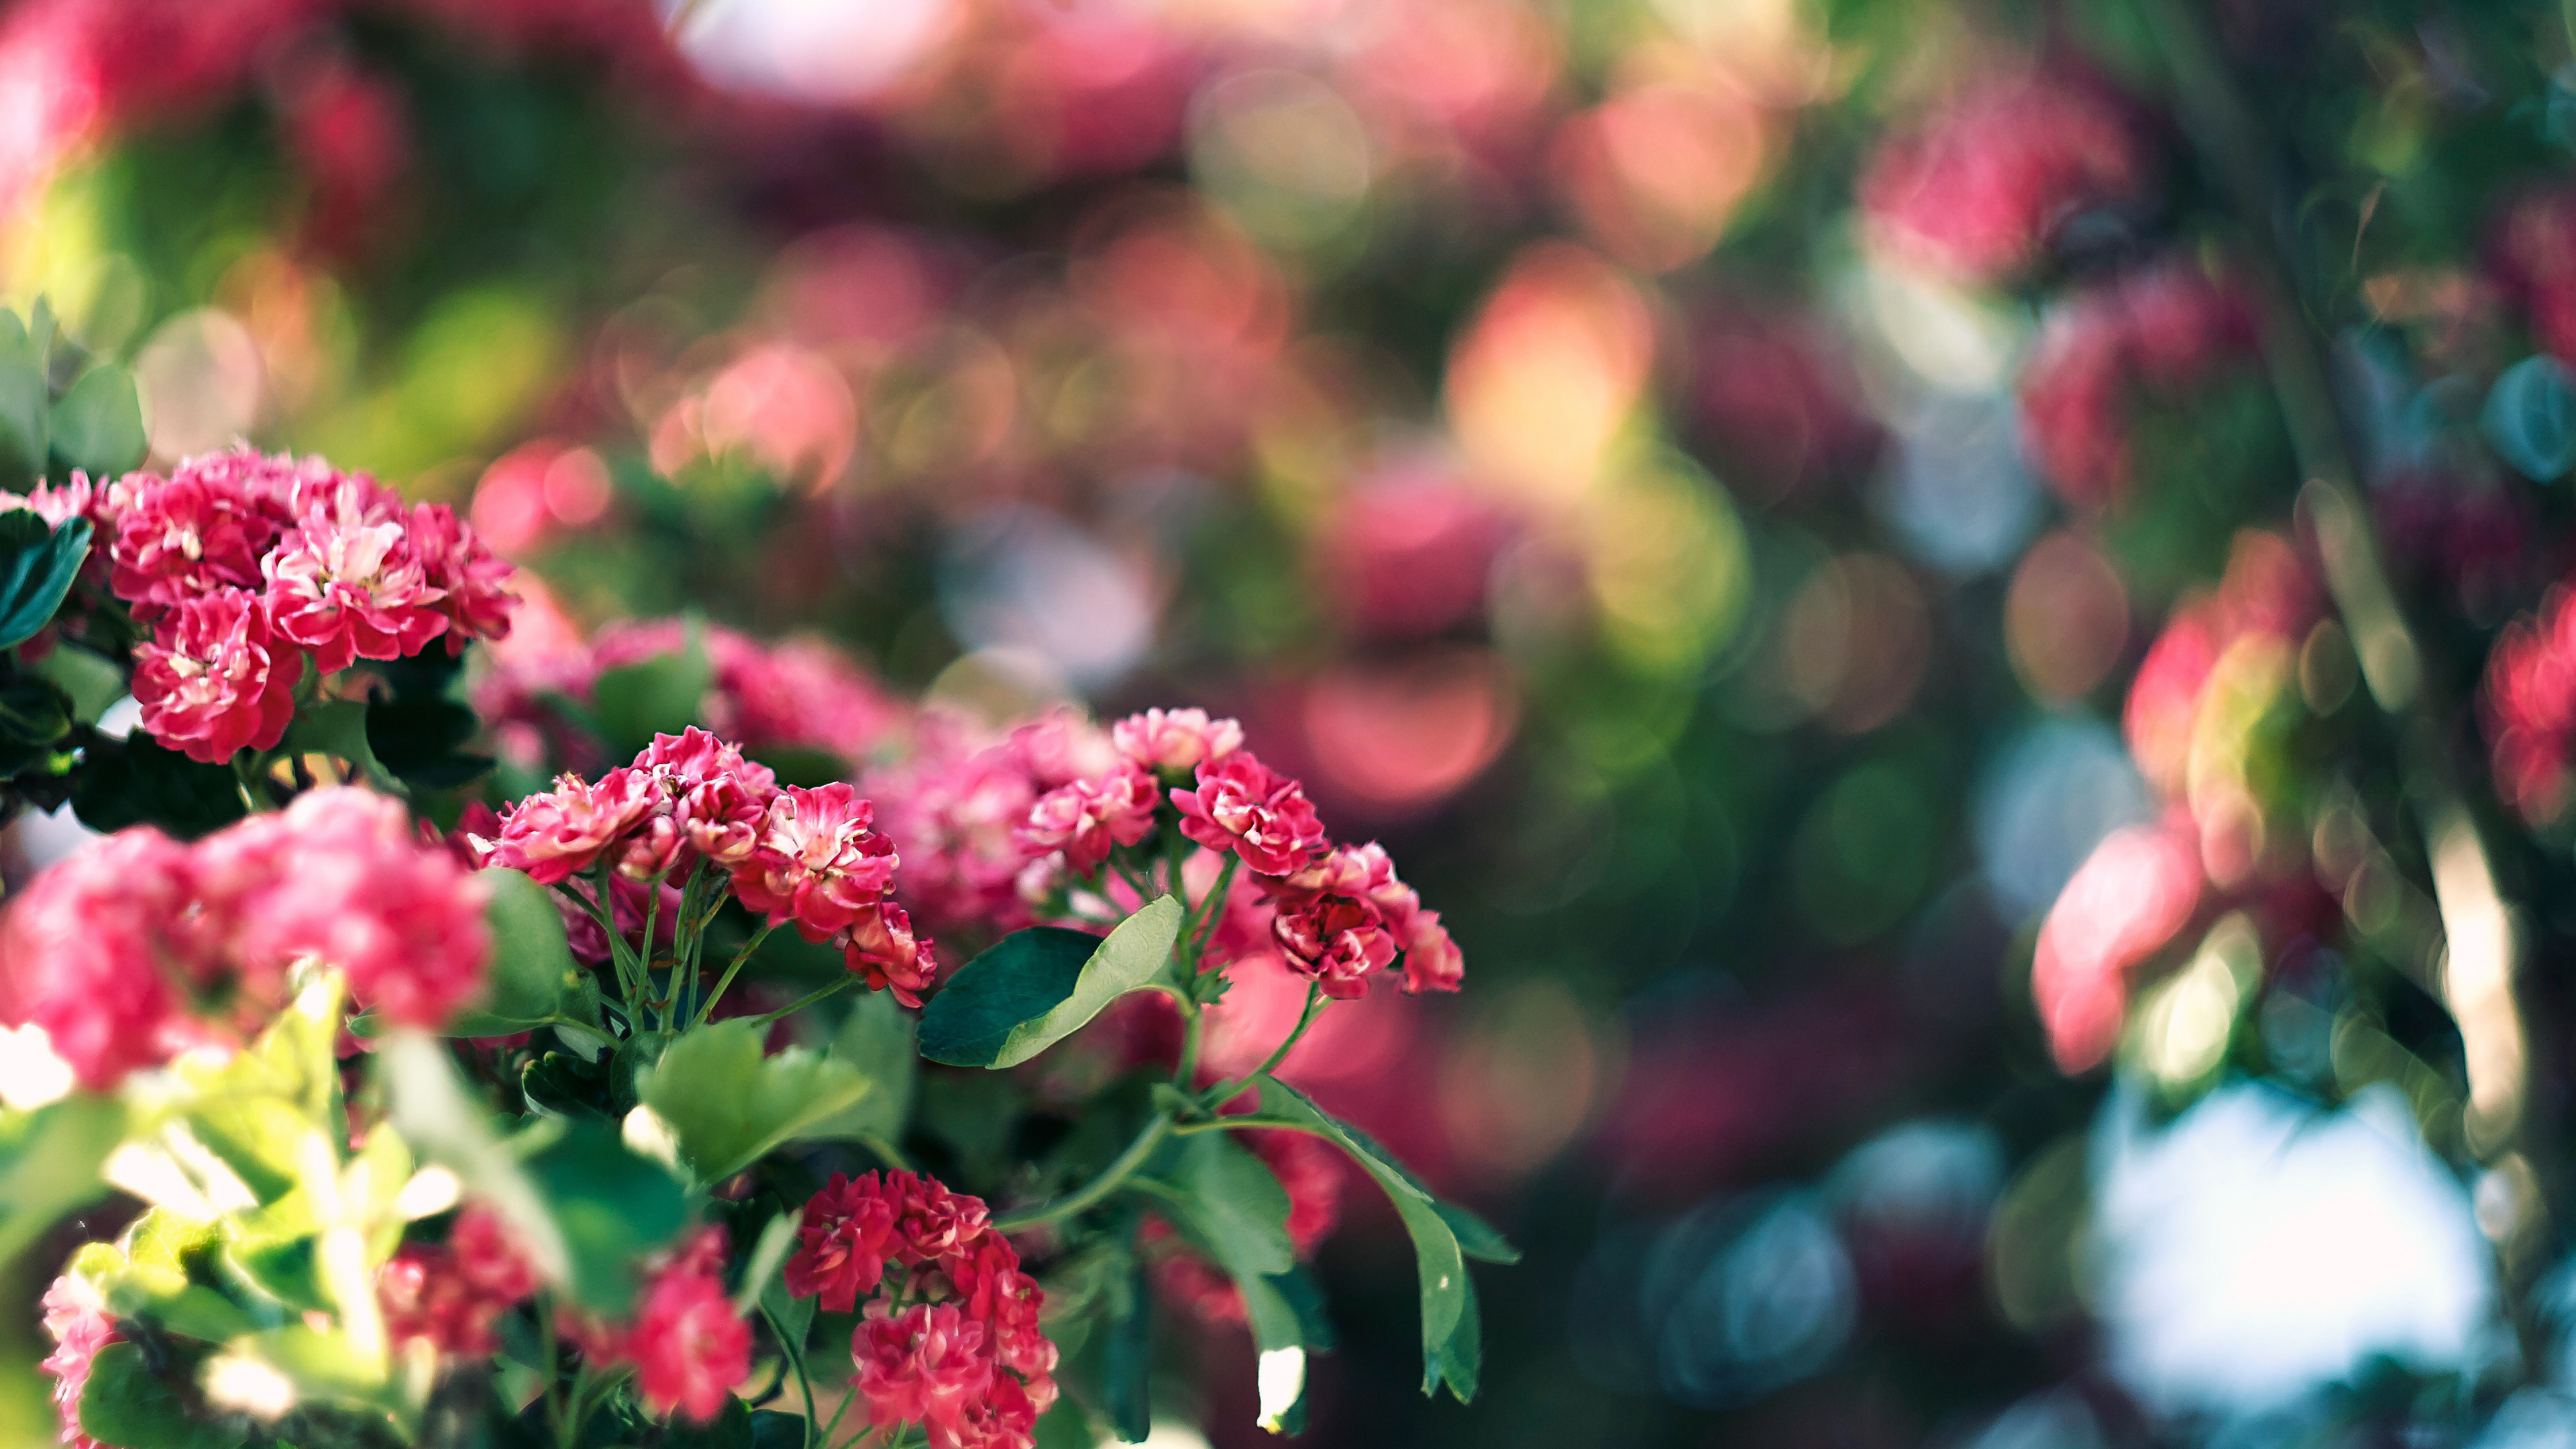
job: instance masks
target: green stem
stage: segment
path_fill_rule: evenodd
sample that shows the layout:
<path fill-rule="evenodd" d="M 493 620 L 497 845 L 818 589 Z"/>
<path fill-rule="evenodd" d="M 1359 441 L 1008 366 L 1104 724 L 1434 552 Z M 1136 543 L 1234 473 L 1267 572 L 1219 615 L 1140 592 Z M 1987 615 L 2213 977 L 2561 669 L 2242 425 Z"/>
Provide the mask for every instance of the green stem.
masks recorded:
<path fill-rule="evenodd" d="M 735 954 L 720 978 L 699 1007 L 691 1024 L 702 1027 L 710 1018 L 713 1010 L 735 977 L 775 927 L 774 923 L 763 923 Z"/>
<path fill-rule="evenodd" d="M 912 1171 L 913 1166 L 906 1156 L 890 1142 L 871 1134 L 859 1134 L 855 1140 L 889 1167 L 901 1171 Z"/>
<path fill-rule="evenodd" d="M 1240 1078 L 1218 1084 L 1202 1095 L 1200 1099 L 1212 1108 L 1221 1106 L 1254 1082 L 1272 1072 L 1285 1058 L 1306 1032 L 1318 1014 L 1324 999 L 1321 982 L 1310 984 L 1308 996 L 1299 1020 L 1292 1031 L 1255 1070 Z"/>
<path fill-rule="evenodd" d="M 642 974 L 646 990 L 650 992 L 650 964 L 653 958 L 658 921 L 661 878 L 657 876 L 644 883 L 647 902 L 641 940 Z M 671 984 L 671 993 L 675 1003 L 679 988 L 679 979 L 675 954 Z M 671 1026 L 670 1007 L 666 1006 L 660 1029 L 667 1032 Z"/>
<path fill-rule="evenodd" d="M 814 1436 L 827 1444 L 852 1404 L 859 1396 L 854 1389 L 847 1392 L 829 1423 L 823 1426 L 819 1434 Z"/>
<path fill-rule="evenodd" d="M 1095 1178 L 1072 1193 L 1046 1204 L 1001 1215 L 993 1220 L 995 1227 L 1007 1233 L 1065 1218 L 1082 1211 L 1108 1197 L 1128 1181 L 1172 1130 L 1175 1121 L 1170 1113 L 1157 1113 L 1124 1151 Z"/>
<path fill-rule="evenodd" d="M 1172 1130 L 1172 1135 L 1182 1136 L 1205 1132 L 1257 1129 L 1315 1130 L 1307 1124 L 1289 1119 L 1262 1117 L 1254 1113 L 1215 1117 L 1200 1121 L 1178 1124 Z"/>
<path fill-rule="evenodd" d="M 811 1449 L 817 1415 L 810 1379 L 805 1368 L 801 1344 L 792 1340 L 774 1315 L 764 1305 L 756 1308 L 779 1343 L 797 1377 L 805 1407 L 805 1444 Z"/>
<path fill-rule="evenodd" d="M 751 1020 L 751 1024 L 755 1029 L 765 1027 L 783 1018 L 840 992 L 846 989 L 859 978 L 850 974 L 812 993 L 790 1005 Z"/>

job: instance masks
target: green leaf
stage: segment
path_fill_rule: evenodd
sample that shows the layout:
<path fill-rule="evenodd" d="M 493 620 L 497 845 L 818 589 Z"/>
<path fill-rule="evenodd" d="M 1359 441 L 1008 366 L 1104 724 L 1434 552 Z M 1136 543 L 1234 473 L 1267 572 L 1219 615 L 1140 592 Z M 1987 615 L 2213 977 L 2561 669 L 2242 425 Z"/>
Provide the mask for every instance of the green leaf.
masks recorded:
<path fill-rule="evenodd" d="M 434 791 L 459 788 L 477 779 L 494 767 L 492 758 L 461 749 L 477 733 L 480 723 L 469 708 L 443 698 L 381 698 L 368 705 L 365 722 L 365 742 L 384 769 L 413 789 Z"/>
<path fill-rule="evenodd" d="M 0 776 L 10 775 L 52 757 L 71 729 L 71 702 L 52 683 L 39 679 L 21 679 L 0 685 Z"/>
<path fill-rule="evenodd" d="M 887 992 L 869 992 L 857 998 L 829 1045 L 828 1055 L 855 1068 L 873 1083 L 870 1092 L 856 1103 L 812 1125 L 800 1135 L 809 1139 L 864 1138 L 890 1144 L 899 1142 L 909 1122 L 919 1076 L 915 1020 Z"/>
<path fill-rule="evenodd" d="M 93 1360 L 77 1413 L 83 1433 L 116 1449 L 230 1449 L 247 1443 L 246 1432 L 191 1418 L 181 1398 L 170 1385 L 150 1372 L 142 1349 L 133 1343 L 118 1342 L 101 1349 Z"/>
<path fill-rule="evenodd" d="M 1181 1208 L 1190 1216 L 1191 1225 L 1228 1269 L 1240 1276 L 1260 1277 L 1288 1271 L 1295 1263 L 1294 1247 L 1285 1227 L 1291 1205 L 1287 1194 L 1263 1159 L 1221 1133 L 1207 1131 L 1181 1140 L 1175 1164 L 1164 1176 L 1186 1196 Z"/>
<path fill-rule="evenodd" d="M 224 766 L 203 764 L 159 745 L 138 731 L 122 742 L 93 737 L 85 746 L 85 760 L 71 798 L 80 822 L 105 834 L 139 824 L 153 824 L 182 839 L 195 839 L 247 814 L 237 778 Z"/>
<path fill-rule="evenodd" d="M 763 1279 L 758 1301 L 761 1308 L 771 1319 L 788 1346 L 801 1352 L 806 1342 L 819 1306 L 819 1298 L 814 1295 L 798 1297 L 790 1293 L 784 1281 L 783 1273 L 774 1272 Z"/>
<path fill-rule="evenodd" d="M 681 1160 L 702 1184 L 716 1184 L 858 1101 L 870 1090 L 870 1081 L 857 1067 L 806 1048 L 793 1047 L 775 1056 L 763 1056 L 764 1027 L 745 1017 L 690 1030 L 671 1042 L 659 1061 L 637 1073 L 638 1100 L 668 1124 L 677 1142 Z"/>
<path fill-rule="evenodd" d="M 2563 365 L 2544 353 L 2508 367 L 2498 377 L 2482 410 L 2481 427 L 2491 446 L 2504 461 L 2535 482 L 2547 482 L 2564 475 L 2576 461 L 2576 386 Z"/>
<path fill-rule="evenodd" d="M 93 529 L 88 519 L 73 519 L 54 529 L 39 515 L 27 508 L 0 509 L 0 648 L 15 647 L 48 626 L 70 590 L 89 551 Z"/>
<path fill-rule="evenodd" d="M 337 988 L 319 984 L 308 988 L 243 1051 L 213 1066 L 184 1060 L 177 1069 L 196 1094 L 186 1109 L 187 1123 L 207 1148 L 239 1177 L 263 1206 L 277 1203 L 297 1188 L 309 1138 L 345 1138 L 340 1102 L 340 1080 L 335 1053 L 341 1019 L 341 997 Z"/>
<path fill-rule="evenodd" d="M 370 711 L 365 701 L 344 699 L 308 704 L 299 710 L 280 743 L 280 748 L 291 754 L 321 753 L 342 761 L 378 788 L 398 795 L 408 791 L 377 759 L 370 744 L 367 724 Z"/>
<path fill-rule="evenodd" d="M 1378 1182 L 1395 1206 L 1415 1246 L 1420 1284 L 1425 1366 L 1424 1393 L 1433 1394 L 1445 1383 L 1461 1402 L 1471 1401 L 1479 1386 L 1480 1334 L 1473 1290 L 1459 1238 L 1430 1192 L 1365 1135 L 1324 1113 L 1296 1089 L 1265 1075 L 1258 1082 L 1262 1115 L 1291 1122 L 1338 1145 Z M 1510 1251 L 1507 1244 L 1478 1220 L 1480 1248 L 1487 1252 Z"/>
<path fill-rule="evenodd" d="M 566 1251 L 570 1292 L 586 1308 L 605 1315 L 623 1315 L 630 1307 L 637 1288 L 636 1275 L 645 1256 L 672 1241 L 688 1223 L 688 1196 L 685 1187 L 660 1164 L 628 1150 L 612 1123 L 577 1121 L 566 1125 L 560 1138 L 528 1159 L 524 1168 L 543 1200 Z"/>
<path fill-rule="evenodd" d="M 1166 894 L 1139 910 L 1102 939 L 1060 928 L 1039 927 L 1015 933 L 969 962 L 930 1002 L 921 1020 L 921 1052 L 928 1059 L 952 1065 L 1006 1068 L 1028 1060 L 1087 1023 L 1117 997 L 1154 981 L 1168 963 L 1183 913 L 1177 900 Z"/>
<path fill-rule="evenodd" d="M 1141 1260 L 1133 1262 L 1124 1294 L 1117 1295 L 1103 1349 L 1105 1406 L 1115 1434 L 1126 1443 L 1142 1443 L 1151 1432 L 1152 1292 Z"/>
<path fill-rule="evenodd" d="M 55 684 L 72 702 L 74 716 L 80 723 L 94 725 L 127 690 L 124 669 L 96 652 L 65 641 L 60 641 L 40 659 L 22 662 L 22 671 Z"/>
<path fill-rule="evenodd" d="M 1500 1232 L 1467 1208 L 1447 1201 L 1434 1201 L 1434 1208 L 1456 1237 L 1465 1256 L 1479 1261 L 1507 1265 L 1519 1262 L 1522 1255 Z"/>
<path fill-rule="evenodd" d="M 446 1034 L 465 1036 L 506 1035 L 563 1019 L 593 1027 L 600 1021 L 597 982 L 569 951 L 565 927 L 550 892 L 519 871 L 495 865 L 480 874 L 493 887 L 485 918 L 492 945 L 491 965 L 485 988 L 475 1007 L 451 1024 Z"/>
<path fill-rule="evenodd" d="M 116 477 L 141 464 L 148 446 L 133 378 L 117 367 L 100 365 L 86 373 L 51 407 L 51 452 L 65 467 L 82 470 L 97 482 Z"/>
<path fill-rule="evenodd" d="M 49 454 L 48 385 L 40 351 L 13 315 L 0 325 L 0 488 L 23 493 L 40 477 Z"/>
<path fill-rule="evenodd" d="M 126 1123 L 125 1109 L 116 1100 L 77 1093 L 32 1111 L 0 1110 L 0 1267 L 11 1263 L 62 1216 L 108 1193 L 99 1170 L 122 1139 Z"/>
<path fill-rule="evenodd" d="M 700 705 L 714 678 L 700 629 L 692 621 L 682 650 L 601 672 L 594 685 L 591 711 L 613 756 L 621 757 L 643 750 L 657 733 L 676 734 L 698 722 Z"/>

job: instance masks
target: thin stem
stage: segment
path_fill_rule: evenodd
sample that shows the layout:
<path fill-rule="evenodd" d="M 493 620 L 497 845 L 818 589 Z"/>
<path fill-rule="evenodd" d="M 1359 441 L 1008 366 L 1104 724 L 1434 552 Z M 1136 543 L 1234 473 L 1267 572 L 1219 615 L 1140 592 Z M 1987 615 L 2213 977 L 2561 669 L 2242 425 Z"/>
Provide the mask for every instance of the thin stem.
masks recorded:
<path fill-rule="evenodd" d="M 996 1228 L 1008 1232 L 1055 1221 L 1081 1212 L 1115 1192 L 1131 1178 L 1174 1127 L 1174 1120 L 1170 1113 L 1157 1113 L 1124 1151 L 1097 1176 L 1078 1190 L 1050 1203 L 1001 1215 L 993 1220 Z"/>
<path fill-rule="evenodd" d="M 891 1143 L 880 1137 L 870 1134 L 859 1134 L 855 1140 L 889 1167 L 901 1171 L 912 1171 L 913 1167 L 907 1156 Z"/>
<path fill-rule="evenodd" d="M 1256 1081 L 1272 1072 L 1285 1058 L 1306 1032 L 1317 1015 L 1324 1000 L 1321 982 L 1311 983 L 1307 999 L 1296 1026 L 1259 1067 L 1242 1077 L 1210 1089 L 1201 1099 L 1212 1107 L 1220 1106 Z"/>
<path fill-rule="evenodd" d="M 1309 1125 L 1291 1119 L 1264 1117 L 1254 1114 L 1236 1114 L 1176 1125 L 1172 1130 L 1173 1136 L 1183 1136 L 1212 1131 L 1259 1129 L 1313 1130 Z"/>
<path fill-rule="evenodd" d="M 703 1026 L 736 975 L 775 927 L 774 923 L 764 923 L 735 954 L 714 987 L 706 996 L 695 1015 L 692 1026 Z"/>
<path fill-rule="evenodd" d="M 646 990 L 651 991 L 650 966 L 654 953 L 659 911 L 661 878 L 657 877 L 645 882 L 646 908 L 641 940 L 642 972 Z M 679 988 L 679 977 L 675 958 L 670 991 L 675 1003 Z M 667 1006 L 662 1021 L 662 1030 L 668 1031 L 672 1025 Z"/>
<path fill-rule="evenodd" d="M 828 1444 L 832 1434 L 836 1431 L 851 1405 L 859 1396 L 854 1390 L 846 1394 L 828 1424 L 824 1425 L 819 1434 L 813 1436 Z"/>
<path fill-rule="evenodd" d="M 854 975 L 847 975 L 788 1006 L 752 1019 L 751 1024 L 755 1029 L 764 1027 L 846 989 L 859 978 Z"/>
<path fill-rule="evenodd" d="M 756 1308 L 779 1343 L 797 1377 L 805 1407 L 805 1442 L 809 1449 L 813 1442 L 815 1421 L 817 1416 L 811 1383 L 804 1363 L 801 1343 L 792 1340 L 774 1314 L 763 1305 Z"/>

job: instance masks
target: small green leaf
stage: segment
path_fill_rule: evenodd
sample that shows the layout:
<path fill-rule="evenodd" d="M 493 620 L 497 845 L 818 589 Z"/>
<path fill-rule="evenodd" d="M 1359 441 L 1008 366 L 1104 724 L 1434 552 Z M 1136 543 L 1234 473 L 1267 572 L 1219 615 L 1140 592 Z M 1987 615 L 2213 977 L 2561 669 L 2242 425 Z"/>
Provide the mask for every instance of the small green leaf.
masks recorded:
<path fill-rule="evenodd" d="M 27 508 L 0 509 L 0 648 L 14 647 L 47 627 L 70 590 L 89 551 L 93 529 L 88 519 L 72 519 L 58 528 L 50 528 L 40 516 Z"/>
<path fill-rule="evenodd" d="M 369 741 L 368 726 L 369 706 L 362 700 L 345 699 L 309 704 L 299 710 L 279 746 L 290 754 L 320 753 L 343 761 L 377 788 L 396 794 L 407 794 L 406 787 L 377 760 Z"/>
<path fill-rule="evenodd" d="M 563 921 L 550 892 L 518 871 L 495 865 L 480 874 L 493 887 L 485 918 L 492 945 L 491 970 L 476 1008 L 451 1026 L 448 1035 L 503 1036 L 563 1018 L 593 1026 L 600 1020 L 596 980 L 570 953 Z"/>
<path fill-rule="evenodd" d="M 682 1160 L 702 1184 L 714 1185 L 862 1099 L 870 1089 L 870 1080 L 853 1065 L 799 1046 L 769 1057 L 762 1054 L 763 1026 L 739 1017 L 689 1031 L 672 1041 L 658 1062 L 637 1072 L 637 1098 L 670 1126 Z"/>
<path fill-rule="evenodd" d="M 51 408 L 51 452 L 67 468 L 82 470 L 97 482 L 119 476 L 141 464 L 148 446 L 133 378 L 114 366 L 99 366 L 84 374 Z"/>
<path fill-rule="evenodd" d="M 600 672 L 594 685 L 591 712 L 612 755 L 621 757 L 644 749 L 657 733 L 677 734 L 699 720 L 699 708 L 714 678 L 700 629 L 692 621 L 682 650 Z"/>
<path fill-rule="evenodd" d="M 1479 1386 L 1480 1334 L 1473 1290 L 1459 1239 L 1439 1204 L 1424 1186 L 1367 1136 L 1327 1115 L 1296 1089 L 1265 1075 L 1258 1081 L 1261 1115 L 1294 1123 L 1337 1144 L 1377 1181 L 1396 1208 L 1415 1246 L 1420 1284 L 1425 1366 L 1424 1393 L 1433 1394 L 1445 1383 L 1461 1402 L 1471 1401 Z M 1479 1232 L 1480 1256 L 1511 1251 L 1508 1244 L 1470 1215 Z"/>
<path fill-rule="evenodd" d="M 108 1193 L 99 1176 L 100 1168 L 122 1139 L 126 1121 L 125 1110 L 117 1100 L 77 1093 L 32 1111 L 0 1109 L 0 1267 L 12 1262 L 62 1216 Z"/>
<path fill-rule="evenodd" d="M 969 962 L 931 1001 L 921 1017 L 921 1052 L 928 1059 L 952 1065 L 1004 1068 L 1024 1062 L 1090 1021 L 1115 998 L 1152 982 L 1167 965 L 1183 914 L 1178 901 L 1166 894 L 1140 909 L 1103 939 L 1060 928 L 1039 927 L 1015 933 Z"/>
<path fill-rule="evenodd" d="M 2481 415 L 2481 427 L 2491 446 L 2504 461 L 2535 482 L 2547 482 L 2564 475 L 2576 461 L 2576 386 L 2558 360 L 2542 353 L 2507 368 L 2496 378 Z"/>
<path fill-rule="evenodd" d="M 138 730 L 122 742 L 92 737 L 84 747 L 85 759 L 72 795 L 73 809 L 83 825 L 106 834 L 138 824 L 154 824 L 182 839 L 195 839 L 247 814 L 237 778 L 224 766 L 203 764 L 159 745 Z"/>
<path fill-rule="evenodd" d="M 853 1066 L 874 1085 L 864 1098 L 807 1128 L 801 1135 L 809 1139 L 866 1138 L 889 1144 L 899 1142 L 910 1119 L 919 1073 L 919 1056 L 915 1046 L 916 1022 L 887 992 L 869 992 L 857 998 L 828 1047 L 830 1057 Z"/>
<path fill-rule="evenodd" d="M 133 1343 L 117 1342 L 100 1350 L 93 1361 L 77 1414 L 82 1432 L 102 1443 L 125 1449 L 232 1449 L 247 1442 L 246 1432 L 191 1418 L 177 1391 L 150 1372 L 142 1349 Z"/>
<path fill-rule="evenodd" d="M 1103 1346 L 1105 1406 L 1115 1434 L 1126 1443 L 1142 1443 L 1151 1433 L 1152 1293 L 1142 1262 L 1133 1262 L 1124 1293 L 1114 1296 L 1111 1321 Z"/>
<path fill-rule="evenodd" d="M 676 1238 L 688 1221 L 688 1195 L 682 1184 L 660 1165 L 627 1149 L 613 1124 L 587 1121 L 568 1124 L 560 1138 L 527 1160 L 526 1171 L 544 1201 L 567 1252 L 571 1293 L 584 1307 L 601 1314 L 622 1315 L 632 1304 L 642 1258 Z"/>

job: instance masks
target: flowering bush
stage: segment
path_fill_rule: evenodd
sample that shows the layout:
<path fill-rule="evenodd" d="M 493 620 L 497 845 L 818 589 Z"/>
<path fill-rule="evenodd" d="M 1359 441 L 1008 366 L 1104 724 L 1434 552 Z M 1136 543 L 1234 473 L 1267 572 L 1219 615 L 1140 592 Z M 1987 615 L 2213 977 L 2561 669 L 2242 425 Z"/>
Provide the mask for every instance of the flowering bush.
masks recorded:
<path fill-rule="evenodd" d="M 63 1212 L 121 1190 L 145 1206 L 113 1239 L 80 1247 L 43 1301 L 64 1441 L 128 1449 L 216 1443 L 776 1443 L 1029 1447 L 1050 1414 L 1147 1432 L 1153 1273 L 1199 1272 L 1187 1295 L 1251 1327 L 1265 1427 L 1302 1422 L 1306 1355 L 1331 1343 L 1304 1258 L 1332 1224 L 1339 1153 L 1383 1186 L 1419 1250 L 1426 1390 L 1476 1391 L 1478 1329 L 1464 1259 L 1511 1260 L 1504 1240 L 1274 1074 L 1322 1011 L 1393 975 L 1407 991 L 1458 989 L 1460 953 L 1378 846 L 1335 843 L 1298 782 L 1258 762 L 1236 721 L 1159 708 L 1103 728 L 1058 712 L 970 752 L 939 743 L 864 780 L 799 784 L 696 722 L 702 688 L 650 691 L 642 713 L 677 711 L 623 765 L 501 800 L 463 705 L 453 656 L 510 629 L 509 575 L 443 507 L 405 508 L 370 478 L 237 448 L 159 474 L 50 470 L 0 522 L 44 577 L 8 666 L 65 717 L 10 781 L 16 808 L 59 799 L 98 830 L 0 913 L 0 1019 L 10 1028 L 0 1145 L 13 1186 L 0 1247 L 16 1255 Z M 912 1110 L 919 1086 L 1021 1068 L 1134 995 L 1153 997 L 1183 1030 L 1088 1093 L 976 1098 L 988 1124 L 932 1126 Z M 1220 1073 L 1201 1052 L 1207 1016 L 1238 972 L 1283 972 L 1305 985 L 1295 1023 Z M 1009 780 L 977 846 L 1006 889 L 956 889 L 958 774 Z M 635 664 L 704 683 L 702 637 L 688 624 Z M 122 740 L 86 700 L 130 690 L 141 712 Z M 1042 1144 L 992 1162 L 959 1147 L 958 1131 Z M 960 966 L 913 922 L 916 908 L 946 937 L 988 944 Z M 615 740 L 594 711 L 567 704 L 595 758 Z M 912 842 L 939 877 L 916 893 Z"/>

